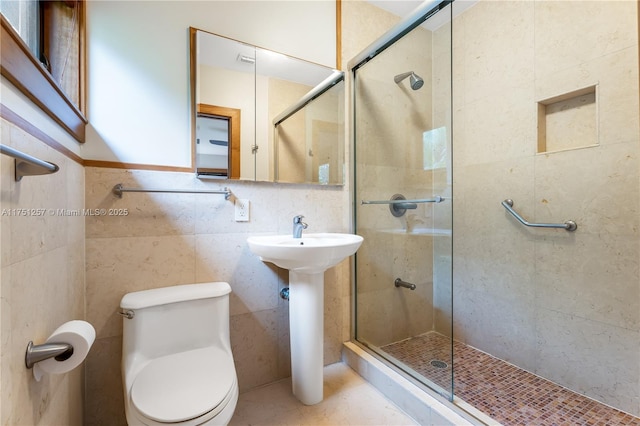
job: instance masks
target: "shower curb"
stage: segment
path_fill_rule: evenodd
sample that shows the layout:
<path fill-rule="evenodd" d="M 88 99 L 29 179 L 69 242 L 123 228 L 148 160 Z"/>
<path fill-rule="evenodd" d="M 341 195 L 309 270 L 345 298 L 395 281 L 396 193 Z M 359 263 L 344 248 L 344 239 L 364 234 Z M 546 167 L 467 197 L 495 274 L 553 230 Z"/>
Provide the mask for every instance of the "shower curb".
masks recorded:
<path fill-rule="evenodd" d="M 484 425 L 488 424 L 499 425 L 495 421 L 487 423 L 471 417 L 468 413 L 459 413 L 461 409 L 438 395 L 430 395 L 428 391 L 418 386 L 399 374 L 380 360 L 353 342 L 344 342 L 342 353 L 342 361 L 359 374 L 385 396 L 419 424 L 427 426 L 432 425 L 436 426 L 447 425 L 455 426 L 464 425 Z"/>

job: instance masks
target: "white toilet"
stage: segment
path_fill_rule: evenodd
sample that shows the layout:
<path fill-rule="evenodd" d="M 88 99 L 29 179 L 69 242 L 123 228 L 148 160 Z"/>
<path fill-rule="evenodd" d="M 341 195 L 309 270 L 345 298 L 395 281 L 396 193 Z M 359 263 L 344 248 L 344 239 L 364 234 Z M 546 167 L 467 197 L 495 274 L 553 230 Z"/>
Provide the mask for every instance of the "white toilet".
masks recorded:
<path fill-rule="evenodd" d="M 129 425 L 179 425 L 183 426 L 202 425 L 227 425 L 234 412 L 238 398 L 237 377 L 230 345 L 229 328 L 229 296 L 231 289 L 228 283 L 222 282 L 182 285 L 129 293 L 123 297 L 120 305 L 123 316 L 123 351 L 122 368 L 126 417 Z"/>

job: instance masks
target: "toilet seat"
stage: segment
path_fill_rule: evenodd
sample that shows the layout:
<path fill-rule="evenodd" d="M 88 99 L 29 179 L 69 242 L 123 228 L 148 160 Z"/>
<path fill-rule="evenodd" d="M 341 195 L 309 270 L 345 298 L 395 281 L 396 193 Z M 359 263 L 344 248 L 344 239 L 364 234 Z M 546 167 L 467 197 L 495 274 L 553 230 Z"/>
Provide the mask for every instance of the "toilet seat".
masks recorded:
<path fill-rule="evenodd" d="M 213 417 L 226 406 L 237 387 L 235 369 L 231 355 L 220 348 L 208 347 L 169 355 L 152 360 L 138 373 L 131 387 L 131 402 L 138 415 L 143 417 L 148 424 L 199 424 Z"/>

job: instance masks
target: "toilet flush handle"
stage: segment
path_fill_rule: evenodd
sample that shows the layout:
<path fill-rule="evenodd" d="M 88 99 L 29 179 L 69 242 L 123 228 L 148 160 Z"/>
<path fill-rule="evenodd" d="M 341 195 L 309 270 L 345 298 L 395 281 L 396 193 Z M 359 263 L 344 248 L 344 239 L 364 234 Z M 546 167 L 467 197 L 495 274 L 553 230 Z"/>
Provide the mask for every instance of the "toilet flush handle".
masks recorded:
<path fill-rule="evenodd" d="M 122 310 L 118 311 L 118 314 L 128 319 L 133 319 L 135 315 L 135 312 L 132 310 Z"/>

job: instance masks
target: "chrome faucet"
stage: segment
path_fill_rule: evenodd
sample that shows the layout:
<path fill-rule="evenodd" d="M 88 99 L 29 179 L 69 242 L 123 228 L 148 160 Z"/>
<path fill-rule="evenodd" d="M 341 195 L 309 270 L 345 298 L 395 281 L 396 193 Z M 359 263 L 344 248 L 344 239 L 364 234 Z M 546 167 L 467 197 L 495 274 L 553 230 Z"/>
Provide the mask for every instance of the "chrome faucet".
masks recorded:
<path fill-rule="evenodd" d="M 303 229 L 305 229 L 309 226 L 305 223 L 301 220 L 305 217 L 301 215 L 298 215 L 293 218 L 293 238 L 301 238 Z"/>

